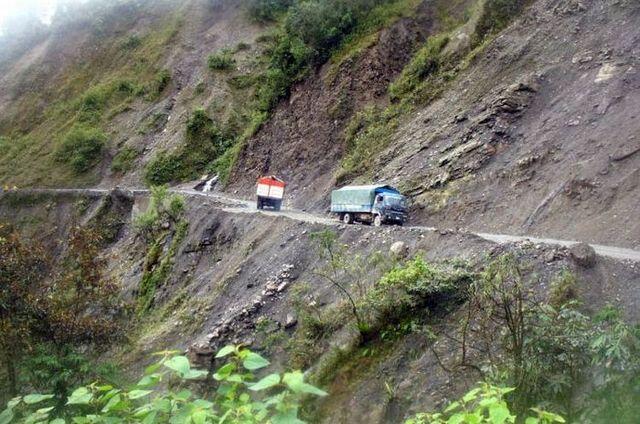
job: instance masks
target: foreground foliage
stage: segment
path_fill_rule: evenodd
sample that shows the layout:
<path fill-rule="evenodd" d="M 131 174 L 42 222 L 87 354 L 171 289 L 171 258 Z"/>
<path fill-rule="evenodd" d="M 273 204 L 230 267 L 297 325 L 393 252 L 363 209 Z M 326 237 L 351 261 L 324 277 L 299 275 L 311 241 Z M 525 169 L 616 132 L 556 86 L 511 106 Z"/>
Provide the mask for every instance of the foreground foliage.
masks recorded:
<path fill-rule="evenodd" d="M 120 318 L 125 309 L 119 297 L 119 286 L 103 275 L 106 264 L 99 254 L 103 240 L 99 232 L 92 228 L 75 227 L 65 241 L 68 247 L 61 264 L 56 267 L 44 248 L 36 243 L 27 244 L 14 232 L 7 228 L 0 227 L 0 358 L 4 366 L 4 376 L 0 375 L 6 384 L 0 395 L 15 395 L 21 385 L 52 390 L 57 402 L 66 397 L 69 386 L 77 383 L 79 379 L 97 370 L 91 368 L 85 355 L 121 337 L 122 333 Z"/>
<path fill-rule="evenodd" d="M 513 414 L 504 398 L 506 394 L 513 392 L 514 388 L 504 388 L 482 383 L 467 393 L 461 398 L 448 405 L 441 413 L 420 413 L 404 422 L 407 424 L 449 424 L 470 423 L 479 424 L 483 423 L 498 424 L 521 422 L 528 424 L 543 424 L 564 423 L 565 419 L 559 415 L 536 408 L 532 408 L 533 415 L 524 417 Z"/>
<path fill-rule="evenodd" d="M 269 362 L 258 354 L 240 346 L 226 346 L 217 353 L 216 358 L 227 362 L 210 375 L 205 371 L 192 368 L 187 358 L 166 352 L 160 362 L 147 368 L 143 377 L 129 389 L 106 384 L 94 383 L 76 388 L 68 398 L 64 407 L 58 411 L 51 405 L 52 395 L 33 394 L 13 398 L 0 415 L 0 424 L 16 422 L 61 424 L 65 422 L 84 423 L 190 423 L 198 424 L 211 423 L 302 423 L 298 416 L 302 399 L 306 396 L 326 396 L 325 392 L 305 382 L 303 373 L 299 371 L 269 374 L 258 380 L 253 373 L 268 366 Z M 206 380 L 217 381 L 216 393 L 211 397 L 199 397 L 187 388 L 191 383 Z M 172 388 L 168 390 L 162 389 L 167 385 Z"/>

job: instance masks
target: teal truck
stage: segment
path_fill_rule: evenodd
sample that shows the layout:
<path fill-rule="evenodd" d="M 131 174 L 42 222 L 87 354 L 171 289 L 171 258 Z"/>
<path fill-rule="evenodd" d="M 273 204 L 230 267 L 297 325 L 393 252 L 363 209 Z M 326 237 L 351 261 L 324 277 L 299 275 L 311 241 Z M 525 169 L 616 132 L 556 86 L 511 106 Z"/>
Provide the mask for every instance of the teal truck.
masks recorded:
<path fill-rule="evenodd" d="M 332 191 L 331 198 L 331 207 L 330 211 L 346 224 L 357 222 L 379 226 L 383 224 L 391 224 L 402 225 L 406 222 L 408 215 L 406 198 L 396 189 L 387 185 L 365 185 L 363 186 L 348 186 Z"/>

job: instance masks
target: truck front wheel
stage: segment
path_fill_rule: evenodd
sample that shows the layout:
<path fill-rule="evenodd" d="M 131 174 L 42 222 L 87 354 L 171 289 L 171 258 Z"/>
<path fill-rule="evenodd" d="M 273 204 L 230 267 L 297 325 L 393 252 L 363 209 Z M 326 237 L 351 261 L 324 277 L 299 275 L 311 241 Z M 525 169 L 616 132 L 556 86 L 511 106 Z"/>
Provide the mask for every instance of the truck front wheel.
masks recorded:
<path fill-rule="evenodd" d="M 343 222 L 346 224 L 352 224 L 353 222 L 353 218 L 350 213 L 345 213 L 343 216 Z"/>
<path fill-rule="evenodd" d="M 374 226 L 379 227 L 383 224 L 381 215 L 375 215 L 373 222 Z"/>

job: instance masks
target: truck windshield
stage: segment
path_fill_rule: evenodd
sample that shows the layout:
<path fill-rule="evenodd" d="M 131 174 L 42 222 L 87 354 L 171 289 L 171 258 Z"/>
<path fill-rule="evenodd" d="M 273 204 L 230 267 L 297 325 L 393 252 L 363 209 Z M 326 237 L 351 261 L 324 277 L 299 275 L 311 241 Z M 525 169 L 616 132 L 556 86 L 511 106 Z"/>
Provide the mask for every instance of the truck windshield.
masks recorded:
<path fill-rule="evenodd" d="M 406 206 L 406 202 L 404 198 L 403 197 L 395 196 L 384 196 L 384 204 L 387 206 L 401 208 L 405 208 Z"/>

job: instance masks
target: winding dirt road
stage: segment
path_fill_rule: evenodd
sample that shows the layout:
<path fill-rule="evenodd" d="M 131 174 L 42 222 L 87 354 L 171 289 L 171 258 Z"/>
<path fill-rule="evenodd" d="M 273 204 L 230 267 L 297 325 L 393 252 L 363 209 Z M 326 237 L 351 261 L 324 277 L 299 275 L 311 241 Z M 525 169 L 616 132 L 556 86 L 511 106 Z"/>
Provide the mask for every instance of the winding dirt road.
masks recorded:
<path fill-rule="evenodd" d="M 202 197 L 215 200 L 221 203 L 220 209 L 232 213 L 244 213 L 261 214 L 269 216 L 284 216 L 290 219 L 304 222 L 335 226 L 344 225 L 335 219 L 299 210 L 285 208 L 279 212 L 256 209 L 255 202 L 233 198 L 225 194 L 217 192 L 203 192 L 186 188 L 173 188 L 169 191 L 191 197 Z M 520 236 L 477 232 L 470 233 L 486 240 L 500 244 L 527 241 L 539 244 L 555 245 L 569 247 L 579 243 L 579 241 L 532 237 L 525 235 Z M 640 251 L 621 247 L 590 244 L 598 255 L 611 258 L 636 262 L 640 262 Z M 79 194 L 93 196 L 103 196 L 108 194 L 112 191 L 108 189 L 88 189 L 70 188 L 68 189 L 23 189 L 19 192 L 32 193 Z M 129 193 L 134 196 L 147 196 L 150 191 L 146 189 L 130 188 L 119 188 L 124 192 Z M 426 231 L 438 231 L 436 227 L 407 227 L 416 228 Z"/>

